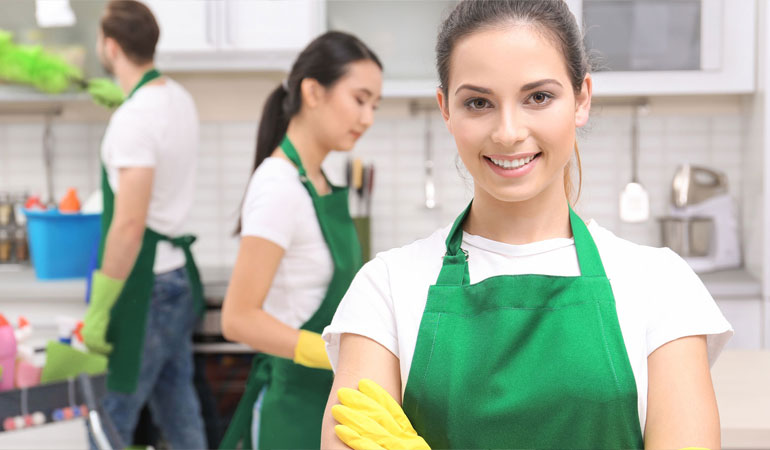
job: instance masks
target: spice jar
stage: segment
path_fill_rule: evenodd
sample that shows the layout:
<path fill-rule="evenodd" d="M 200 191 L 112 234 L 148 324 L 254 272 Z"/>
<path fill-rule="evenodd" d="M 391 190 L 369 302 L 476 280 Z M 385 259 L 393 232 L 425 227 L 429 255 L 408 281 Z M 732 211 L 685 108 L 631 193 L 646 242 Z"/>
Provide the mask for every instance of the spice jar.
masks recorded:
<path fill-rule="evenodd" d="M 29 259 L 29 254 L 27 238 L 26 231 L 23 229 L 17 229 L 15 233 L 14 246 L 14 255 L 16 262 L 27 262 Z"/>
<path fill-rule="evenodd" d="M 10 262 L 11 256 L 11 250 L 12 242 L 8 231 L 0 228 L 0 263 L 5 263 Z"/>
<path fill-rule="evenodd" d="M 11 218 L 12 209 L 13 207 L 10 200 L 10 196 L 6 193 L 2 193 L 4 194 L 0 194 L 0 226 L 7 226 L 10 224 Z"/>

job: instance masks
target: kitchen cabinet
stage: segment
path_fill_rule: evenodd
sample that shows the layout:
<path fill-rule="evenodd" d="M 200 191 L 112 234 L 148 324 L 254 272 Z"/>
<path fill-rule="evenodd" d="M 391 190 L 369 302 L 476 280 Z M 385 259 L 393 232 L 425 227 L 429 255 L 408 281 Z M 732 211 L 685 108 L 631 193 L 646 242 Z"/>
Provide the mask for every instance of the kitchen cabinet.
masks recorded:
<path fill-rule="evenodd" d="M 158 68 L 168 71 L 212 71 L 231 70 L 288 71 L 297 54 L 324 29 L 325 2 L 320 0 L 188 0 L 183 3 L 175 0 L 146 0 L 158 20 L 161 31 L 156 57 Z"/>
<path fill-rule="evenodd" d="M 594 49 L 607 51 L 599 69 L 611 69 L 610 62 L 623 61 L 626 67 L 615 63 L 615 70 L 594 70 L 594 96 L 638 96 L 751 93 L 755 90 L 756 17 L 756 0 L 679 0 L 671 3 L 658 0 L 566 0 L 569 6 L 587 32 L 586 43 L 614 44 L 615 48 Z M 384 97 L 433 97 L 438 83 L 435 67 L 435 45 L 438 27 L 457 2 L 453 0 L 430 0 L 414 2 L 327 0 L 328 27 L 350 32 L 358 36 L 380 56 L 385 67 Z"/>
<path fill-rule="evenodd" d="M 416 2 L 403 2 L 388 0 L 359 1 L 353 0 L 328 0 L 327 5 L 328 28 L 348 32 L 357 36 L 378 55 L 384 65 L 384 76 L 383 97 L 431 97 L 435 95 L 438 80 L 435 68 L 435 45 L 437 32 L 442 20 L 458 2 L 453 0 L 427 0 Z"/>
<path fill-rule="evenodd" d="M 693 94 L 733 94 L 752 93 L 755 88 L 756 30 L 757 8 L 755 0 L 683 0 L 672 2 L 663 2 L 656 0 L 566 0 L 570 7 L 584 27 L 586 46 L 592 51 L 602 56 L 594 73 L 596 96 L 672 95 Z"/>

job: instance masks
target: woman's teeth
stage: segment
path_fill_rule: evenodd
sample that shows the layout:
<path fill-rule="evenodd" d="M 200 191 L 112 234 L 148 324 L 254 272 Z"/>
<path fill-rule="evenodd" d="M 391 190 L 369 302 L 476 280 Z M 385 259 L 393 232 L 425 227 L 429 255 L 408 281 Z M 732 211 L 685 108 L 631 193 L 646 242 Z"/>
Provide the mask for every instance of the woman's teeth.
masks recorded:
<path fill-rule="evenodd" d="M 523 166 L 527 164 L 533 160 L 537 155 L 533 155 L 522 159 L 512 160 L 505 160 L 493 158 L 488 157 L 488 159 L 498 166 L 505 169 L 515 169 Z"/>

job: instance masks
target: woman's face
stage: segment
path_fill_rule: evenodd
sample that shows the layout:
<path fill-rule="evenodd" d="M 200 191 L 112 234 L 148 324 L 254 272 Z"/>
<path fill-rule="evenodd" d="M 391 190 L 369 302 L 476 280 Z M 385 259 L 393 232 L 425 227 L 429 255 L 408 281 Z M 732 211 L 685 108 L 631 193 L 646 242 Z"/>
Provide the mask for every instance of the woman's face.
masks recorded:
<path fill-rule="evenodd" d="M 319 128 L 319 132 L 328 147 L 335 150 L 350 150 L 367 129 L 372 125 L 375 111 L 381 98 L 382 80 L 382 71 L 372 60 L 361 60 L 349 64 L 346 74 L 342 77 L 328 89 L 322 89 L 322 93 L 318 99 L 315 115 Z"/>
<path fill-rule="evenodd" d="M 562 52 L 539 30 L 527 25 L 506 25 L 478 31 L 458 41 L 451 56 L 449 70 L 448 99 L 439 89 L 438 100 L 449 131 L 453 134 L 463 163 L 473 177 L 477 196 L 485 193 L 501 201 L 518 202 L 534 199 L 547 189 L 563 189 L 563 173 L 573 154 L 576 127 L 581 127 L 587 122 L 591 95 L 591 78 L 587 75 L 580 94 L 575 96 Z"/>

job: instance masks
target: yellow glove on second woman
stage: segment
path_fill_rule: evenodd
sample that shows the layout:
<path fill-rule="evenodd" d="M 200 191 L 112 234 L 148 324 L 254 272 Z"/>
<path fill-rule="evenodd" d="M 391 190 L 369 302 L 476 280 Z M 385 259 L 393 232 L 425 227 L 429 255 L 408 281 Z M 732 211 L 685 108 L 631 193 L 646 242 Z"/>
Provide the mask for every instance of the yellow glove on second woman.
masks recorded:
<path fill-rule="evenodd" d="M 297 364 L 312 368 L 332 370 L 326 351 L 325 343 L 320 334 L 305 330 L 299 330 L 300 332 L 298 341 L 294 350 L 294 357 L 293 361 Z"/>
<path fill-rule="evenodd" d="M 332 407 L 332 415 L 340 425 L 335 426 L 335 433 L 345 444 L 355 450 L 430 450 L 429 446 L 423 438 L 418 435 L 401 407 L 388 392 L 372 380 L 364 379 L 359 381 L 358 390 L 346 388 L 341 388 L 337 393 L 340 404 Z"/>

